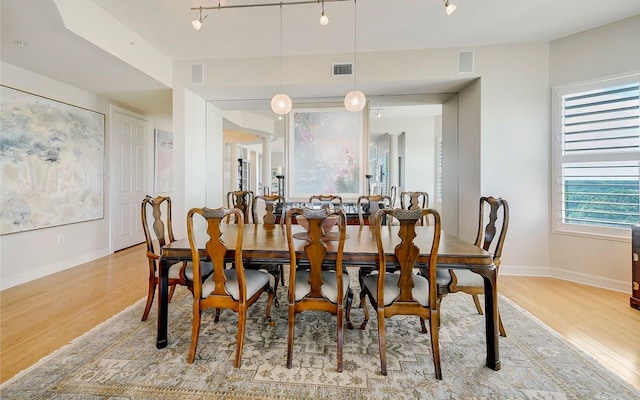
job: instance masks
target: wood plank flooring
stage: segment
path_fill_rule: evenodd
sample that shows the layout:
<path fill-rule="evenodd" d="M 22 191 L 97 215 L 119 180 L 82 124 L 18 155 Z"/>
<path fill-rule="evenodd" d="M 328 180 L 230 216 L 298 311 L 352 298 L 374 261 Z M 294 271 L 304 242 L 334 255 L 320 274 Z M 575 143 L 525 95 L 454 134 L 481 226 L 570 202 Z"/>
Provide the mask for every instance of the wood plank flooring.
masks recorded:
<path fill-rule="evenodd" d="M 19 372 L 146 296 L 147 284 L 147 265 L 144 246 L 139 245 L 86 264 L 0 292 L 0 382 L 4 382 Z M 550 278 L 500 276 L 500 288 L 501 292 L 631 384 L 640 390 L 640 312 L 629 307 L 629 295 Z"/>

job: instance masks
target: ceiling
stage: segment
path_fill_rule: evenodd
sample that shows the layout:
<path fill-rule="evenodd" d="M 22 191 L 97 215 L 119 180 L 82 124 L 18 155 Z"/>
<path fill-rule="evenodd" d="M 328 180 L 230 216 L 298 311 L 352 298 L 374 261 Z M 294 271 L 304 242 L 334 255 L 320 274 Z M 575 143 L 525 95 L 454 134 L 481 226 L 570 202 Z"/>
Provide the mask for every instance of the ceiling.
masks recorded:
<path fill-rule="evenodd" d="M 203 11 L 206 16 L 200 31 L 194 30 L 190 22 L 199 16 L 191 7 L 218 6 L 218 0 L 91 0 L 172 60 L 198 60 L 249 57 L 276 57 L 281 54 L 292 55 L 341 53 L 362 52 L 490 45 L 512 43 L 545 42 L 632 16 L 640 13 L 640 0 L 537 0 L 533 1 L 475 0 L 451 0 L 459 7 L 453 15 L 447 17 L 442 0 L 359 0 L 355 15 L 353 2 L 327 2 L 324 9 L 331 22 L 324 27 L 319 24 L 321 4 L 293 5 L 282 7 L 282 26 L 280 22 L 280 7 L 241 8 Z M 144 113 L 166 112 L 171 103 L 171 88 L 67 30 L 53 0 L 1 0 L 1 60 L 111 99 Z M 221 5 L 276 2 L 272 0 L 220 0 Z M 381 84 L 380 91 L 392 89 Z M 283 30 L 282 44 L 280 38 L 280 26 Z"/>

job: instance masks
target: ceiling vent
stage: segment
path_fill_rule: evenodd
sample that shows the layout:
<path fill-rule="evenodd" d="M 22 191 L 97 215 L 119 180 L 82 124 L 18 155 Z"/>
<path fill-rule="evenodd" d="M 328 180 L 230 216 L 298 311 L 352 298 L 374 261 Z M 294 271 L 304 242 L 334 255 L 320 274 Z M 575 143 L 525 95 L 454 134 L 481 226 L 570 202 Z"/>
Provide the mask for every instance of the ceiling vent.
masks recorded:
<path fill-rule="evenodd" d="M 353 64 L 351 63 L 333 63 L 332 66 L 332 75 L 335 76 L 352 76 L 353 74 Z"/>

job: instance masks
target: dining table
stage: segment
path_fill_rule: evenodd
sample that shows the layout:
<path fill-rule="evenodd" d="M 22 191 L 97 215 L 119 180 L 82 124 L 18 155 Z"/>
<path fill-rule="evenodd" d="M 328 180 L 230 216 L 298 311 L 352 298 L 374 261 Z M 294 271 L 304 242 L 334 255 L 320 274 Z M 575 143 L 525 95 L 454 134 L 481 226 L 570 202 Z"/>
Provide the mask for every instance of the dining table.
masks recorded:
<path fill-rule="evenodd" d="M 454 235 L 441 231 L 437 260 L 438 268 L 451 269 L 467 269 L 482 276 L 484 280 L 485 297 L 486 366 L 496 371 L 500 369 L 498 323 L 497 270 L 490 253 Z M 287 241 L 285 225 L 243 224 L 242 258 L 252 262 L 289 263 L 289 252 Z M 188 239 L 184 238 L 162 246 L 158 267 L 159 280 L 158 301 L 157 338 L 156 347 L 160 349 L 168 346 L 168 268 L 179 261 L 191 261 L 192 257 Z M 375 268 L 378 260 L 378 251 L 375 238 L 375 231 L 371 226 L 348 225 L 346 229 L 346 239 L 343 251 L 343 265 L 358 267 Z M 417 225 L 415 243 L 421 250 L 417 263 L 427 263 L 433 235 L 433 227 Z M 401 242 L 398 235 L 399 225 L 391 225 L 382 227 L 381 236 L 388 264 L 394 262 L 394 247 Z M 227 256 L 231 261 L 235 256 L 235 235 L 240 225 L 222 223 L 222 238 L 227 245 Z M 195 233 L 195 242 L 202 260 L 207 260 L 205 245 L 209 237 L 204 229 Z M 302 253 L 305 242 L 303 228 L 299 225 L 292 226 L 294 237 L 302 238 L 293 241 L 297 251 Z M 327 232 L 327 260 L 336 260 L 337 243 Z"/>

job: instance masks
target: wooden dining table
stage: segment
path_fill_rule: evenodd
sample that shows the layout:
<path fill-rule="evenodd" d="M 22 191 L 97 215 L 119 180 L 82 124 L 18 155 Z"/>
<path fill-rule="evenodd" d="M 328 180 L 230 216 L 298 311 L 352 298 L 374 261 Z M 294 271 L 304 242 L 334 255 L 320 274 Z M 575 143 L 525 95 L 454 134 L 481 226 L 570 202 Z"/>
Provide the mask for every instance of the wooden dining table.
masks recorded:
<path fill-rule="evenodd" d="M 484 277 L 485 295 L 486 366 L 496 371 L 500 369 L 498 324 L 497 271 L 490 253 L 470 243 L 443 231 L 441 235 L 438 253 L 438 268 L 468 269 Z M 266 227 L 262 224 L 244 224 L 242 251 L 243 258 L 255 262 L 262 262 L 289 264 L 289 257 L 285 227 L 281 225 Z M 185 238 L 166 245 L 162 248 L 159 262 L 158 319 L 156 348 L 160 349 L 168 346 L 168 267 L 179 261 L 192 261 L 189 240 Z M 368 226 L 348 225 L 346 229 L 347 238 L 345 242 L 343 254 L 343 265 L 376 268 L 378 253 L 373 229 Z M 383 245 L 389 262 L 394 262 L 393 251 L 395 246 L 401 242 L 398 236 L 399 226 L 384 226 L 381 232 Z M 227 256 L 231 261 L 235 255 L 235 237 L 239 224 L 224 224 L 222 237 L 228 247 Z M 433 231 L 432 226 L 416 226 L 416 245 L 423 251 L 430 250 Z M 205 243 L 209 238 L 204 230 L 196 233 L 196 244 L 199 249 L 201 259 L 206 259 Z M 335 259 L 337 244 L 328 234 L 327 247 L 329 260 Z M 298 252 L 303 252 L 304 240 L 294 240 Z M 417 262 L 428 262 L 429 253 L 421 253 Z M 293 226 L 294 232 L 303 234 L 303 227 Z M 225 240 L 226 235 L 234 240 Z"/>

